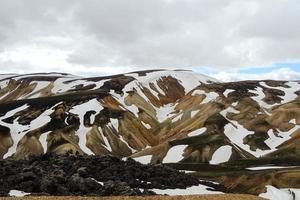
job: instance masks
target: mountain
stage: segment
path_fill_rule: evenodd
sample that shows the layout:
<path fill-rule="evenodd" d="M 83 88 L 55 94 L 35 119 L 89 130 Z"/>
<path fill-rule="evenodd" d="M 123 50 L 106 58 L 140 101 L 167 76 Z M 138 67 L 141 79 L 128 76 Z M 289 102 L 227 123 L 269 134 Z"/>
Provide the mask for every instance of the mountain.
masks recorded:
<path fill-rule="evenodd" d="M 192 171 L 201 178 L 218 182 L 235 192 L 243 192 L 257 194 L 265 191 L 265 185 L 274 185 L 278 187 L 300 187 L 300 170 L 297 166 L 300 162 L 300 149 L 298 145 L 300 133 L 300 81 L 275 81 L 271 80 L 228 82 L 224 83 L 210 77 L 190 71 L 149 70 L 104 77 L 82 77 L 59 73 L 48 73 L 17 75 L 17 74 L 0 75 L 0 159 L 12 158 L 17 160 L 26 158 L 31 155 L 41 155 L 48 152 L 60 154 L 70 153 L 77 154 L 113 155 L 121 157 L 131 157 L 143 163 L 159 164 L 164 163 L 177 169 Z M 292 176 L 294 181 L 289 180 Z"/>

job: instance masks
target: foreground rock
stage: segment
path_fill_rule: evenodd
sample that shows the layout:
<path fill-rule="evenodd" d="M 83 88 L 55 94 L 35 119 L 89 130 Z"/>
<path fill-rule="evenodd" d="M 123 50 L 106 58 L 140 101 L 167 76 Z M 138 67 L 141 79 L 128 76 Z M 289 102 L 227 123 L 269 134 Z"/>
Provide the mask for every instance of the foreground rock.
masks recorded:
<path fill-rule="evenodd" d="M 52 154 L 46 154 L 40 157 L 31 157 L 27 160 L 6 160 L 0 161 L 0 192 L 1 196 L 7 196 L 10 190 L 18 190 L 35 195 L 52 195 L 67 196 L 71 195 L 106 196 L 112 196 L 124 195 L 128 196 L 137 195 L 151 195 L 156 194 L 150 189 L 172 189 L 179 188 L 183 189 L 187 187 L 200 184 L 200 181 L 196 178 L 162 165 L 158 166 L 143 165 L 131 159 L 124 161 L 118 158 L 109 156 L 87 156 L 77 155 L 79 156 L 70 155 L 60 156 Z M 206 182 L 210 187 L 214 184 Z"/>

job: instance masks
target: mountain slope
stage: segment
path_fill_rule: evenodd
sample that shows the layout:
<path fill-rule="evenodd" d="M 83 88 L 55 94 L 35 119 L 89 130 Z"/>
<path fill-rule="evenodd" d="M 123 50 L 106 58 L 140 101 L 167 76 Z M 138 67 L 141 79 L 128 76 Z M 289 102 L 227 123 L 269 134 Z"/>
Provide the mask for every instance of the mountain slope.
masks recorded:
<path fill-rule="evenodd" d="M 103 77 L 94 77 L 88 78 L 59 73 L 16 75 L 0 75 L 0 158 L 7 158 L 22 159 L 32 155 L 40 155 L 46 152 L 54 152 L 60 154 L 68 152 L 83 154 L 105 155 L 110 154 L 122 157 L 132 157 L 142 162 L 161 163 L 200 163 L 217 164 L 248 159 L 281 157 L 300 154 L 298 143 L 300 131 L 300 81 L 274 81 L 270 80 L 223 83 L 209 77 L 189 71 L 181 71 L 153 70 Z"/>

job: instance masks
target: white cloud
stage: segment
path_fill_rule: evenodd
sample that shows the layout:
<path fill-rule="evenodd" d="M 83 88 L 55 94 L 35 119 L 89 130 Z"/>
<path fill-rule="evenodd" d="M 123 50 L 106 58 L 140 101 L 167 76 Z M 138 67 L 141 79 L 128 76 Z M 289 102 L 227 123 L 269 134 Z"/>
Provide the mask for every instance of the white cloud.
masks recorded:
<path fill-rule="evenodd" d="M 221 81 L 227 82 L 243 80 L 300 80 L 300 72 L 297 72 L 292 70 L 288 68 L 280 68 L 270 72 L 264 73 L 255 74 L 251 73 L 231 72 L 226 72 L 224 71 L 216 73 L 211 74 L 209 75 Z"/>

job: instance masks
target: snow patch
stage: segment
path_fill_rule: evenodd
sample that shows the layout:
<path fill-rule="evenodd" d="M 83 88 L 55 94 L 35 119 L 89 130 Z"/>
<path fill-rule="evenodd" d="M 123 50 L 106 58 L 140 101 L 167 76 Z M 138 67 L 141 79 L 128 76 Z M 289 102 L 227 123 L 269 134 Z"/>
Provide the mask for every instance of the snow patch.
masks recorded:
<path fill-rule="evenodd" d="M 183 115 L 183 113 L 180 113 L 180 114 L 173 118 L 172 121 L 173 123 L 181 119 Z"/>
<path fill-rule="evenodd" d="M 280 104 L 283 104 L 291 101 L 297 98 L 298 97 L 297 94 L 294 93 L 299 90 L 300 86 L 300 84 L 297 82 L 288 82 L 284 84 L 290 87 L 289 88 L 281 87 L 272 87 L 268 85 L 264 82 L 260 82 L 260 86 L 261 85 L 267 88 L 277 89 L 282 91 L 286 94 L 285 95 L 280 97 L 283 99 Z"/>
<path fill-rule="evenodd" d="M 156 109 L 156 113 L 157 119 L 159 122 L 163 122 L 164 121 L 168 118 L 172 116 L 169 116 L 174 114 L 172 112 L 176 111 L 175 110 L 176 104 L 169 103 L 171 104 L 167 104 L 158 108 L 154 107 Z"/>
<path fill-rule="evenodd" d="M 104 186 L 104 182 L 99 181 L 95 180 L 97 179 L 91 178 L 93 180 L 97 183 L 101 185 L 102 186 Z"/>
<path fill-rule="evenodd" d="M 228 98 L 228 94 L 235 91 L 236 90 L 230 89 L 226 89 L 223 93 L 223 95 L 227 98 Z"/>
<path fill-rule="evenodd" d="M 184 158 L 182 155 L 183 155 L 184 151 L 184 149 L 189 145 L 176 145 L 178 146 L 174 146 L 170 148 L 167 154 L 163 160 L 164 163 L 173 163 L 178 162 Z"/>
<path fill-rule="evenodd" d="M 224 133 L 230 140 L 232 142 L 241 148 L 250 153 L 258 157 L 260 156 L 262 152 L 259 152 L 250 150 L 250 146 L 243 143 L 243 139 L 247 136 L 255 133 L 252 131 L 250 131 L 246 129 L 236 121 L 231 121 L 231 123 L 226 124 L 224 128 Z"/>
<path fill-rule="evenodd" d="M 208 190 L 210 187 L 199 184 L 199 185 L 186 188 L 187 189 L 164 189 L 166 190 L 158 189 L 151 189 L 156 193 L 162 195 L 166 194 L 169 195 L 173 196 L 176 195 L 189 195 L 206 194 L 224 194 L 221 192 Z"/>
<path fill-rule="evenodd" d="M 134 160 L 139 162 L 143 164 L 149 164 L 151 160 L 152 156 L 153 155 L 148 155 L 144 156 L 133 158 Z"/>
<path fill-rule="evenodd" d="M 118 119 L 112 118 L 110 118 L 110 123 L 109 124 L 110 126 L 115 128 L 117 132 L 118 130 L 119 124 Z"/>
<path fill-rule="evenodd" d="M 31 98 L 36 98 L 40 96 L 40 93 L 37 93 L 41 90 L 47 87 L 50 83 L 51 82 L 45 81 L 35 81 L 31 83 L 37 83 L 37 84 L 33 91 L 25 96 L 18 99 L 27 99 L 28 97 Z"/>
<path fill-rule="evenodd" d="M 81 149 L 82 150 L 86 153 L 92 155 L 93 153 L 86 145 L 86 137 L 88 132 L 90 128 L 85 127 L 84 124 L 84 116 L 87 111 L 93 110 L 97 113 L 96 114 L 100 112 L 103 108 L 101 104 L 95 98 L 93 99 L 92 99 L 87 102 L 83 103 L 79 105 L 74 106 L 69 112 L 72 113 L 77 114 L 80 119 L 80 126 L 78 130 L 77 129 L 77 134 L 79 138 L 79 145 Z"/>
<path fill-rule="evenodd" d="M 48 134 L 52 131 L 48 131 L 48 132 L 41 134 L 40 139 L 39 137 L 39 141 L 40 141 L 43 148 L 45 154 L 47 151 L 47 138 Z"/>
<path fill-rule="evenodd" d="M 151 129 L 151 128 L 150 124 L 144 123 L 142 120 L 141 122 L 145 128 L 146 126 L 147 129 Z"/>
<path fill-rule="evenodd" d="M 191 111 L 191 118 L 192 118 L 200 111 L 198 110 L 196 111 Z"/>
<path fill-rule="evenodd" d="M 2 121 L 2 118 L 0 118 L 0 124 L 6 126 L 10 128 L 11 136 L 13 140 L 13 146 L 9 148 L 8 152 L 2 158 L 6 158 L 10 156 L 14 153 L 16 152 L 17 147 L 18 143 L 24 136 L 29 130 L 33 130 L 38 128 L 49 122 L 50 122 L 51 119 L 49 115 L 53 112 L 53 108 L 54 108 L 61 103 L 57 103 L 49 109 L 46 110 L 35 119 L 31 121 L 29 125 L 22 125 L 17 122 L 18 118 L 14 120 L 13 124 L 5 123 Z M 27 108 L 29 106 L 25 105 L 24 105 L 20 107 L 9 112 L 4 116 L 6 117 L 4 118 L 13 116 L 16 113 Z M 47 144 L 46 140 L 43 135 L 47 133 L 44 133 L 40 138 L 41 145 L 43 146 L 45 152 L 47 149 Z"/>
<path fill-rule="evenodd" d="M 297 125 L 296 124 L 296 119 L 291 119 L 289 122 L 289 123 Z"/>
<path fill-rule="evenodd" d="M 291 139 L 291 135 L 300 128 L 300 125 L 295 125 L 294 128 L 293 128 L 286 132 L 282 132 L 279 130 L 276 131 L 279 133 L 275 134 L 273 130 L 271 128 L 268 132 L 269 137 L 268 139 L 264 141 L 271 149 L 270 151 L 272 152 L 278 149 L 275 148 L 277 147 L 286 141 L 290 139 Z"/>
<path fill-rule="evenodd" d="M 208 93 L 202 90 L 194 90 L 192 94 L 192 96 L 201 95 L 205 95 L 205 99 L 201 102 L 201 104 L 205 104 L 211 101 L 212 101 L 216 100 L 219 96 L 219 94 L 215 92 L 208 92 Z"/>
<path fill-rule="evenodd" d="M 279 169 L 292 168 L 299 167 L 297 166 L 259 166 L 257 167 L 253 167 L 247 168 L 245 169 L 256 171 L 254 170 L 259 170 L 274 169 Z"/>
<path fill-rule="evenodd" d="M 177 79 L 184 88 L 185 92 L 186 93 L 187 93 L 202 83 L 216 82 L 220 82 L 219 81 L 213 78 L 206 76 L 202 74 L 196 73 L 192 71 L 176 71 L 162 70 L 164 71 L 160 71 L 148 72 L 146 76 L 139 76 L 138 73 L 134 73 L 126 74 L 126 75 L 134 77 L 137 80 L 145 85 L 149 84 L 149 82 L 155 83 L 159 79 L 162 77 L 172 76 L 172 77 Z"/>
<path fill-rule="evenodd" d="M 101 128 L 98 128 L 99 131 L 103 139 L 107 150 L 109 150 L 111 153 L 112 149 L 108 140 L 104 135 Z"/>
<path fill-rule="evenodd" d="M 265 95 L 263 91 L 263 88 L 260 87 L 256 88 L 256 90 L 249 90 L 247 91 L 255 94 L 257 95 L 255 96 L 250 97 L 260 105 L 260 107 L 268 109 L 276 105 L 278 105 L 277 103 L 273 104 L 268 104 L 262 100 L 265 98 Z"/>
<path fill-rule="evenodd" d="M 24 191 L 14 190 L 10 190 L 9 192 L 9 196 L 14 197 L 23 197 L 29 195 L 30 195 L 30 193 L 22 192 Z"/>
<path fill-rule="evenodd" d="M 290 200 L 288 199 L 295 200 L 300 200 L 300 189 L 292 188 L 279 189 L 274 187 L 268 184 L 266 193 L 262 193 L 258 196 L 261 197 L 272 200 Z"/>
<path fill-rule="evenodd" d="M 204 133 L 207 129 L 206 127 L 202 127 L 202 128 L 195 130 L 189 133 L 188 134 L 189 137 L 198 136 Z"/>
<path fill-rule="evenodd" d="M 232 152 L 232 147 L 230 145 L 227 145 L 223 146 L 217 149 L 214 153 L 210 162 L 210 164 L 218 164 L 226 162 L 230 159 Z"/>

